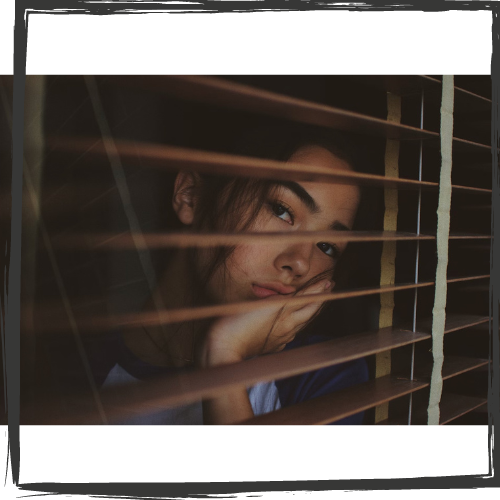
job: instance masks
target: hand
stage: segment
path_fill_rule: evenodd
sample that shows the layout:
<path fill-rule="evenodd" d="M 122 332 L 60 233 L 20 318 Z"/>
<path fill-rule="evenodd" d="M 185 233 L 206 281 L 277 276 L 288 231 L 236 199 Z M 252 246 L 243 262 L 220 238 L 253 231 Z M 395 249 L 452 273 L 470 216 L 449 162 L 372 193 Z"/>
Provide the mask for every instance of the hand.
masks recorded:
<path fill-rule="evenodd" d="M 207 333 L 204 343 L 201 349 L 199 359 L 201 366 L 211 366 L 240 361 L 249 357 L 268 353 L 281 351 L 296 335 L 322 306 L 320 302 L 303 305 L 277 305 L 275 295 L 262 300 L 269 304 L 269 306 L 252 312 L 223 317 L 214 322 Z M 326 279 L 299 292 L 295 296 L 326 292 L 332 289 L 332 283 Z"/>

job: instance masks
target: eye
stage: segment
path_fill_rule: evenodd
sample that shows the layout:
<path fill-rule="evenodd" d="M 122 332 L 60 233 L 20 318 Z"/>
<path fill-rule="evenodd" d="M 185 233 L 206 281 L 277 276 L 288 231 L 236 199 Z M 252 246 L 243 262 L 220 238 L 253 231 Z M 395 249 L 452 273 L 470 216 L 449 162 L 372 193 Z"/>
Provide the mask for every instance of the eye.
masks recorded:
<path fill-rule="evenodd" d="M 322 252 L 331 257 L 335 259 L 339 257 L 339 252 L 338 248 L 334 245 L 328 243 L 322 242 L 321 242 L 317 244 L 317 246 Z"/>
<path fill-rule="evenodd" d="M 281 202 L 274 202 L 270 203 L 270 207 L 274 215 L 288 223 L 288 224 L 293 225 L 294 221 L 293 212 L 292 214 L 291 208 L 285 205 Z"/>

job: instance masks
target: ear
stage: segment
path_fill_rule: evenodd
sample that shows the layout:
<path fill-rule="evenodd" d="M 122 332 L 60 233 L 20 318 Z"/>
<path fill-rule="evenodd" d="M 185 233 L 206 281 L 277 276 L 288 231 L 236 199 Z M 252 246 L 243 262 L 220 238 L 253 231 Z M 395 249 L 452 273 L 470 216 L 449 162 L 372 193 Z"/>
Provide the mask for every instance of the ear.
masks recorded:
<path fill-rule="evenodd" d="M 196 188 L 199 184 L 200 180 L 199 175 L 193 172 L 186 172 L 180 171 L 177 176 L 174 187 L 173 198 L 172 200 L 173 208 L 181 222 L 186 225 L 190 225 L 193 223 L 196 205 Z"/>

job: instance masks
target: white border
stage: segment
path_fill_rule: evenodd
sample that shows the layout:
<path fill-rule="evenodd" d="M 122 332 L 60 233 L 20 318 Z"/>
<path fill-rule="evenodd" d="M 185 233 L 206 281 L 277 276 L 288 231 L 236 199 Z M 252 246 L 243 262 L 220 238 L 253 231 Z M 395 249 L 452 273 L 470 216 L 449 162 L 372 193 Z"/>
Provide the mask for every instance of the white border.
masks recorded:
<path fill-rule="evenodd" d="M 227 426 L 60 426 L 22 426 L 20 433 L 22 455 L 21 482 L 158 482 L 277 481 L 391 478 L 448 476 L 488 474 L 488 453 L 487 426 L 412 426 L 348 426 L 255 426 L 249 427 Z"/>
<path fill-rule="evenodd" d="M 220 13 L 117 15 L 102 16 L 29 14 L 27 74 L 270 74 L 467 74 L 489 74 L 491 58 L 491 11 L 396 12 L 309 11 L 303 12 Z M 8 0 L 0 9 L 6 9 L 0 41 L 4 54 L 0 59 L 0 73 L 12 73 L 13 31 L 8 22 Z"/>

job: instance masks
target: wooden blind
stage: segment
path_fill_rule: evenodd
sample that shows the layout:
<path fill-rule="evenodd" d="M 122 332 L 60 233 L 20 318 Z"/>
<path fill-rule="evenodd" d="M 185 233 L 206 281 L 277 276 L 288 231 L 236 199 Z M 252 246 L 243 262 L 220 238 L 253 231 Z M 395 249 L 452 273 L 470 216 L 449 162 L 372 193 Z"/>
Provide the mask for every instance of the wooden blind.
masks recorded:
<path fill-rule="evenodd" d="M 246 424 L 326 424 L 365 411 L 364 424 L 426 424 L 432 368 L 432 316 L 436 275 L 436 234 L 441 162 L 440 138 L 442 78 L 423 76 L 363 77 L 359 76 L 265 77 L 152 76 L 148 77 L 27 77 L 27 99 L 32 109 L 25 126 L 37 129 L 26 149 L 23 230 L 28 246 L 23 243 L 22 423 L 74 424 L 107 423 L 153 410 L 173 407 L 220 395 L 232 388 L 276 380 L 366 357 L 371 375 L 367 382 L 242 422 Z M 140 392 L 128 386 L 102 390 L 88 359 L 105 349 L 108 335 L 142 325 L 148 327 L 250 311 L 264 306 L 258 301 L 166 310 L 158 301 L 152 311 L 141 307 L 155 285 L 168 249 L 272 242 L 279 238 L 292 242 L 314 241 L 327 236 L 346 242 L 363 265 L 332 293 L 283 298 L 283 303 L 328 302 L 328 318 L 340 318 L 329 341 L 248 359 L 240 363 L 165 375 L 142 382 Z M 489 77 L 456 78 L 454 86 L 453 158 L 447 284 L 447 297 L 440 423 L 487 423 L 488 309 L 491 193 L 490 100 Z M 285 180 L 359 184 L 368 194 L 371 205 L 366 226 L 352 231 L 275 233 L 197 234 L 161 230 L 169 211 L 164 194 L 175 172 L 182 169 L 215 174 Z M 228 144 L 241 132 L 269 123 L 279 125 L 295 123 L 354 134 L 369 165 L 366 172 L 337 171 L 303 164 L 240 156 L 229 153 Z M 69 348 L 75 355 L 64 369 L 81 374 L 82 385 L 60 388 L 64 397 L 55 397 L 43 388 L 51 373 L 51 361 Z M 3 127 L 9 124 L 11 81 L 2 77 Z M 384 160 L 390 147 L 398 173 L 388 173 Z M 2 224 L 8 223 L 9 197 L 2 197 Z M 383 225 L 390 209 L 387 193 L 393 193 L 392 225 Z M 397 120 L 387 114 L 396 98 L 401 113 Z M 388 259 L 392 259 L 391 280 L 381 279 Z M 379 323 L 382 303 L 391 310 Z"/>

